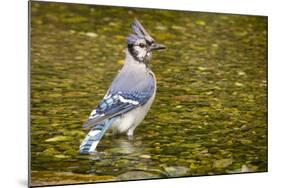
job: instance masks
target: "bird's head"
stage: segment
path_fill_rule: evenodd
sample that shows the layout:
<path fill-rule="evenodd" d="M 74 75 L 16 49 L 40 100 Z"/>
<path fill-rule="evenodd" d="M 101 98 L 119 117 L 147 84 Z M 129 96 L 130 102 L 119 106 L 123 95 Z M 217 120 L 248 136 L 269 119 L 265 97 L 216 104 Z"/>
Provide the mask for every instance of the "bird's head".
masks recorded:
<path fill-rule="evenodd" d="M 131 27 L 134 33 L 129 35 L 127 38 L 128 48 L 129 53 L 133 56 L 134 59 L 142 63 L 148 63 L 151 58 L 152 54 L 152 51 L 164 49 L 166 48 L 164 45 L 158 44 L 154 41 L 154 39 L 150 36 L 139 22 L 136 18 Z"/>

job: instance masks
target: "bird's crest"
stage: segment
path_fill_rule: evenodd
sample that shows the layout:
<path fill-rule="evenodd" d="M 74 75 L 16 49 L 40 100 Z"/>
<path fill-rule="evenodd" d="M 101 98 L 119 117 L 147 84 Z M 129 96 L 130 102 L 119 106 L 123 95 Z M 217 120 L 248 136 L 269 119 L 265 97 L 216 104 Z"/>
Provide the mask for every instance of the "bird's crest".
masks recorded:
<path fill-rule="evenodd" d="M 133 44 L 139 39 L 144 39 L 149 42 L 152 43 L 154 40 L 147 32 L 136 18 L 131 26 L 132 29 L 134 33 L 129 35 L 127 38 L 128 45 L 129 44 Z"/>

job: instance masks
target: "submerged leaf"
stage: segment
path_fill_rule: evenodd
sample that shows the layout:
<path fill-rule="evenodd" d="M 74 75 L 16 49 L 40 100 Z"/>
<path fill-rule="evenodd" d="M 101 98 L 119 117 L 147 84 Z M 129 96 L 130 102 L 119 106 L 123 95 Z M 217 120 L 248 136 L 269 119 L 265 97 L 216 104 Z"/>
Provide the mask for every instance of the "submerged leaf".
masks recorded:
<path fill-rule="evenodd" d="M 229 158 L 230 159 L 222 159 L 214 161 L 213 166 L 215 168 L 223 168 L 227 167 L 233 163 L 233 159 Z"/>
<path fill-rule="evenodd" d="M 58 136 L 44 140 L 47 142 L 56 142 L 65 141 L 69 141 L 70 139 L 70 137 L 64 136 Z"/>

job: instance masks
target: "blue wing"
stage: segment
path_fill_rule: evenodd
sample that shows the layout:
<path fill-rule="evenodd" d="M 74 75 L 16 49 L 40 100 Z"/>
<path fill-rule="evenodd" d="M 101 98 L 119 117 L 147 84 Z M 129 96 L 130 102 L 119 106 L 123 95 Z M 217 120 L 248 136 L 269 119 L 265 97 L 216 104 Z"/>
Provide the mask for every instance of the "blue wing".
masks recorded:
<path fill-rule="evenodd" d="M 87 122 L 83 126 L 84 128 L 96 125 L 107 119 L 115 117 L 123 114 L 137 107 L 145 104 L 150 98 L 152 96 L 155 89 L 155 83 L 153 75 L 149 75 L 149 79 L 146 80 L 146 82 L 131 88 L 126 88 L 125 86 L 121 86 L 117 89 L 115 89 L 119 87 L 111 87 L 106 95 L 103 99 L 99 104 L 96 109 L 93 110 Z"/>

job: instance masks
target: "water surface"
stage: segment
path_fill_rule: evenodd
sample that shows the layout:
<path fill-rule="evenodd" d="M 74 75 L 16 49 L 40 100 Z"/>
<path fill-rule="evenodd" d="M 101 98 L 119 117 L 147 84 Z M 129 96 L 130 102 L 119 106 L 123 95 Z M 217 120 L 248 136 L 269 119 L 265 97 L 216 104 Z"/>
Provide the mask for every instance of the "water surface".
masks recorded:
<path fill-rule="evenodd" d="M 104 7 L 84 5 L 31 2 L 31 9 L 31 181 L 32 185 L 60 184 L 124 180 L 206 175 L 247 172 L 258 172 L 267 170 L 267 45 L 267 17 L 262 17 L 204 13 Z M 92 109 L 99 103 L 117 72 L 122 67 L 126 42 L 125 37 L 131 32 L 130 25 L 136 16 L 156 40 L 169 48 L 165 51 L 154 53 L 151 68 L 155 72 L 158 84 L 156 99 L 143 123 L 136 129 L 134 140 L 130 140 L 124 135 L 116 137 L 109 134 L 105 135 L 98 146 L 99 155 L 79 155 L 79 146 L 87 132 L 82 126 Z"/>

